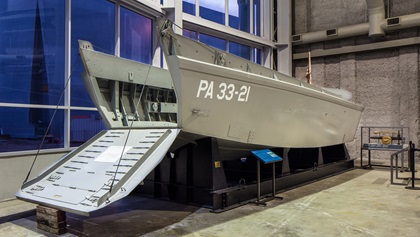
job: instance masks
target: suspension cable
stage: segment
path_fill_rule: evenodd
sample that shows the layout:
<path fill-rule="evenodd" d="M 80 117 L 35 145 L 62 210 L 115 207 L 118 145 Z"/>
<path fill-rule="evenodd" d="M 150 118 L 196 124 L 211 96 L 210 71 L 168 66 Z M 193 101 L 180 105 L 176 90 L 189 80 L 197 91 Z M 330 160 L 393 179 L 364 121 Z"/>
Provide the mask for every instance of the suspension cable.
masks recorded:
<path fill-rule="evenodd" d="M 28 173 L 23 183 L 26 183 L 31 173 L 35 163 L 43 146 L 44 142 L 49 131 L 56 114 L 59 106 L 62 100 L 71 78 L 73 72 L 77 64 L 78 60 L 76 60 L 67 79 L 64 87 L 61 94 L 58 102 L 56 106 L 50 121 L 44 133 L 43 137 L 39 146 L 36 154 L 30 168 Z"/>
<path fill-rule="evenodd" d="M 126 146 L 132 129 L 135 119 L 134 120 L 135 116 L 133 113 L 133 118 L 129 127 L 128 133 L 125 140 L 118 163 L 116 167 L 116 170 L 113 178 L 112 179 L 111 185 L 110 187 L 109 194 L 111 194 L 118 171 L 121 161 L 123 157 Z M 136 110 L 137 110 L 138 107 L 142 98 L 145 87 L 146 87 L 147 81 L 149 77 L 150 70 L 152 66 L 153 65 L 149 64 L 149 67 L 147 72 L 145 81 L 143 86 L 141 90 L 139 98 L 135 106 Z M 135 98 L 135 94 L 137 90 L 135 88 L 133 97 Z M 122 100 L 122 98 L 119 99 Z"/>

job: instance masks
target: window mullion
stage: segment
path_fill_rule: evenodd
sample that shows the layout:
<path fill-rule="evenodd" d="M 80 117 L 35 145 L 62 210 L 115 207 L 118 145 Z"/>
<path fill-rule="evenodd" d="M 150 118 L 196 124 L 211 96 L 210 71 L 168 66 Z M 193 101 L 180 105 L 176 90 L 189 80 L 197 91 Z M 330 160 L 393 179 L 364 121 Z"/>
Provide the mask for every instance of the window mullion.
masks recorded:
<path fill-rule="evenodd" d="M 119 1 L 118 0 L 115 4 L 115 51 L 114 53 L 116 56 L 120 56 L 120 26 L 121 16 L 120 12 L 121 5 Z"/>
<path fill-rule="evenodd" d="M 229 0 L 225 0 L 225 25 L 228 26 L 229 26 Z"/>
<path fill-rule="evenodd" d="M 65 11 L 65 59 L 64 86 L 67 82 L 67 86 L 65 89 L 64 100 L 64 105 L 66 108 L 64 111 L 64 133 L 63 137 L 64 141 L 63 142 L 64 148 L 70 148 L 70 122 L 71 116 L 70 118 L 71 86 L 71 73 L 72 69 L 71 60 L 71 6 L 71 0 L 66 0 Z M 68 79 L 68 84 L 67 81 Z"/>
<path fill-rule="evenodd" d="M 249 21 L 250 27 L 250 32 L 248 33 L 253 34 L 255 35 L 254 30 L 254 3 L 253 5 L 254 1 L 252 0 L 250 0 L 250 5 L 249 9 L 250 7 L 249 11 L 250 9 L 249 15 L 250 13 L 250 23 Z"/>

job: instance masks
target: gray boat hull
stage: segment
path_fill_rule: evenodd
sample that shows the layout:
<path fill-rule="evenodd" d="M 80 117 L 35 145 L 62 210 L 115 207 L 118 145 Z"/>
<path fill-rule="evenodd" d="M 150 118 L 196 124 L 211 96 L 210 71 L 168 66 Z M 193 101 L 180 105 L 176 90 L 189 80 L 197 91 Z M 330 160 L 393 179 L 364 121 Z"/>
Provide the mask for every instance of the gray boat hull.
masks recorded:
<path fill-rule="evenodd" d="M 298 148 L 327 146 L 349 142 L 353 140 L 363 111 L 363 107 L 337 97 L 296 81 L 295 83 L 265 77 L 242 71 L 177 56 L 169 56 L 170 68 L 180 106 L 178 115 L 179 124 L 184 132 L 242 143 L 272 147 L 290 147 Z M 171 67 L 177 68 L 179 73 L 173 73 L 174 69 Z"/>

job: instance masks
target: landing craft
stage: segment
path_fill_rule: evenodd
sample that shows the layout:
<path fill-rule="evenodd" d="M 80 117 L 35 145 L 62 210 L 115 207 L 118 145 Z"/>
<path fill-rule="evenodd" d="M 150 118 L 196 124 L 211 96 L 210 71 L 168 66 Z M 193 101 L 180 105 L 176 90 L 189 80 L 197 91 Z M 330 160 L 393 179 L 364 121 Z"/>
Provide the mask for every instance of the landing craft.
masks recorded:
<path fill-rule="evenodd" d="M 159 68 L 95 51 L 91 43 L 86 41 L 79 41 L 80 53 L 86 71 L 83 76 L 85 85 L 109 130 L 100 133 L 78 148 L 63 157 L 36 178 L 24 184 L 16 196 L 21 199 L 68 211 L 86 215 L 128 195 L 162 160 L 165 155 L 199 139 L 209 137 L 217 139 L 222 160 L 227 160 L 249 154 L 250 150 L 270 147 L 299 148 L 324 147 L 353 141 L 364 107 L 350 101 L 335 93 L 298 80 L 201 43 L 175 34 L 170 21 L 162 20 L 159 24 L 159 36 L 169 70 Z"/>

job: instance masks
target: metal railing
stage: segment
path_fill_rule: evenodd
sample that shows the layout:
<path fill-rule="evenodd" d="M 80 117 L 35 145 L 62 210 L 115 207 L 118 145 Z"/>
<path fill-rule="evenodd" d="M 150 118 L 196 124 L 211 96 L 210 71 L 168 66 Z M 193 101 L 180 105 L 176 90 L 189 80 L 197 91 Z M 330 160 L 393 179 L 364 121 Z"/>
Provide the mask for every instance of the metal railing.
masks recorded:
<path fill-rule="evenodd" d="M 407 189 L 416 190 L 420 190 L 420 187 L 416 187 L 415 185 L 415 181 L 420 179 L 415 177 L 416 170 L 415 163 L 415 152 L 420 150 L 415 148 L 415 144 L 410 141 L 409 143 L 409 147 L 391 154 L 390 158 L 391 178 L 391 184 L 398 185 L 405 185 L 406 190 Z M 403 152 L 408 152 L 408 161 L 409 169 L 411 172 L 411 177 L 402 178 L 398 177 L 398 161 L 399 155 L 405 153 Z M 394 169 L 395 171 L 395 178 L 405 180 L 401 183 L 398 183 L 394 182 Z M 395 166 L 395 170 L 394 167 L 394 159 L 396 163 Z M 410 182 L 411 182 L 411 186 L 408 186 Z"/>
<path fill-rule="evenodd" d="M 401 178 L 398 176 L 399 172 L 399 168 L 398 163 L 399 157 L 401 157 L 403 163 L 404 156 L 404 152 L 408 152 L 409 151 L 409 147 L 407 147 L 390 155 L 390 180 L 391 184 L 398 185 L 407 185 L 409 181 L 408 178 Z M 395 179 L 403 179 L 404 181 L 405 182 L 399 183 L 394 182 L 394 170 L 395 172 Z M 404 169 L 403 165 L 402 164 L 401 168 Z M 394 159 L 395 161 L 395 167 L 394 164 Z"/>

